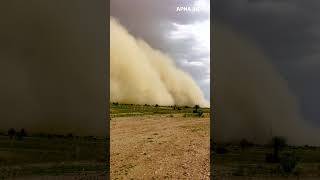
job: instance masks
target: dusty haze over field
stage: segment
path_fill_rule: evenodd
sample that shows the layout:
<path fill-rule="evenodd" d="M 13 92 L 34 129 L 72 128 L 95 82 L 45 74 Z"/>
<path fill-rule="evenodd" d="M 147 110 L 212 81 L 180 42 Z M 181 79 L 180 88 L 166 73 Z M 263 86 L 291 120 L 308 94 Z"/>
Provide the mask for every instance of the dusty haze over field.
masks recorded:
<path fill-rule="evenodd" d="M 231 27 L 216 23 L 214 27 L 213 35 L 215 40 L 213 44 L 215 48 L 213 53 L 215 58 L 213 72 L 215 72 L 216 78 L 216 83 L 215 92 L 213 97 L 216 110 L 216 115 L 212 131 L 214 139 L 219 142 L 223 142 L 238 141 L 244 138 L 257 143 L 267 143 L 274 136 L 282 136 L 287 138 L 289 144 L 303 145 L 307 144 L 312 145 L 320 145 L 319 137 L 320 133 L 319 129 L 313 128 L 311 124 L 304 120 L 301 111 L 297 97 L 291 91 L 288 87 L 287 81 L 277 72 L 275 68 L 270 62 L 270 60 L 256 44 L 240 34 L 233 31 Z"/>
<path fill-rule="evenodd" d="M 217 139 L 222 140 L 240 139 L 244 137 L 263 143 L 275 135 L 286 136 L 290 143 L 320 145 L 320 123 L 319 118 L 320 114 L 319 107 L 320 102 L 319 85 L 320 77 L 319 73 L 320 67 L 319 59 L 320 55 L 320 23 L 319 19 L 320 1 L 316 0 L 302 1 L 297 0 L 269 1 L 259 0 L 255 1 L 239 0 L 215 0 L 213 13 L 214 17 L 213 32 L 213 72 L 216 76 L 215 91 L 214 99 L 216 104 L 217 114 L 215 125 L 216 129 L 211 132 L 216 133 Z"/>
<path fill-rule="evenodd" d="M 11 0 L 0 2 L 0 20 L 1 24 L 0 33 L 0 109 L 0 130 L 5 132 L 10 128 L 25 128 L 27 132 L 37 132 L 67 134 L 71 132 L 77 135 L 105 135 L 106 123 L 104 119 L 106 112 L 106 81 L 104 77 L 107 70 L 106 66 L 108 55 L 106 51 L 108 42 L 107 25 L 106 21 L 108 17 L 106 9 L 106 1 L 102 0 L 89 1 L 85 0 L 70 0 L 66 1 L 36 0 L 29 1 Z"/>
<path fill-rule="evenodd" d="M 201 90 L 189 74 L 178 68 L 170 57 L 166 54 L 158 50 L 152 48 L 145 42 L 143 40 L 137 39 L 128 33 L 128 31 L 113 18 L 111 16 L 110 23 L 110 95 L 110 101 L 122 103 L 145 104 L 174 105 L 192 105 L 209 106 L 209 104 L 204 98 L 204 96 Z"/>

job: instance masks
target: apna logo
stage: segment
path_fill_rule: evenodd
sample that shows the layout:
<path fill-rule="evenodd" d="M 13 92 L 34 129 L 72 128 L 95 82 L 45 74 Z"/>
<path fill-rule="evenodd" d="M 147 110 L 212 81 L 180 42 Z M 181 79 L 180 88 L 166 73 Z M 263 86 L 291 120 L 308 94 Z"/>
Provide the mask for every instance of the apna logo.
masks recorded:
<path fill-rule="evenodd" d="M 200 10 L 200 8 L 198 7 L 185 6 L 183 7 L 176 7 L 176 12 L 199 12 Z"/>

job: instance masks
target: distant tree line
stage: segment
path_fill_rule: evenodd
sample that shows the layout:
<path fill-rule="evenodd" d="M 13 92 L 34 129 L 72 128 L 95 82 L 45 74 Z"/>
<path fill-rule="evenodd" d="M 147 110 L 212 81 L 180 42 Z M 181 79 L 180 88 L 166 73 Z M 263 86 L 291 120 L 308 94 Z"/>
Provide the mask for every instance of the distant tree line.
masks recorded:
<path fill-rule="evenodd" d="M 10 138 L 11 139 L 15 138 L 19 140 L 21 140 L 25 137 L 27 136 L 26 130 L 23 128 L 19 131 L 17 131 L 13 128 L 10 128 L 7 133 L 7 134 Z"/>
<path fill-rule="evenodd" d="M 289 151 L 285 151 L 285 148 L 289 147 L 287 143 L 287 140 L 283 137 L 274 136 L 271 140 L 269 144 L 263 146 L 268 149 L 270 148 L 271 152 L 265 154 L 265 162 L 268 163 L 273 163 L 278 164 L 278 168 L 280 174 L 289 175 L 296 172 L 296 168 L 298 163 L 300 159 L 295 153 Z M 211 148 L 212 154 L 225 154 L 230 152 L 229 148 L 231 144 L 225 143 L 227 144 L 219 144 L 213 143 Z M 256 144 L 255 144 L 245 139 L 242 139 L 239 143 L 241 150 L 244 151 L 247 149 L 257 146 L 261 146 Z"/>
<path fill-rule="evenodd" d="M 19 131 L 15 130 L 17 129 L 11 128 L 7 131 L 7 134 L 2 134 L 5 135 L 6 135 L 11 139 L 23 140 L 26 137 L 38 137 L 51 139 L 56 138 L 73 139 L 77 139 L 82 138 L 88 140 L 97 140 L 97 137 L 93 136 L 87 136 L 79 137 L 81 136 L 76 136 L 72 133 L 68 133 L 64 135 L 58 134 L 40 133 L 31 134 L 27 134 L 26 130 L 23 128 Z"/>

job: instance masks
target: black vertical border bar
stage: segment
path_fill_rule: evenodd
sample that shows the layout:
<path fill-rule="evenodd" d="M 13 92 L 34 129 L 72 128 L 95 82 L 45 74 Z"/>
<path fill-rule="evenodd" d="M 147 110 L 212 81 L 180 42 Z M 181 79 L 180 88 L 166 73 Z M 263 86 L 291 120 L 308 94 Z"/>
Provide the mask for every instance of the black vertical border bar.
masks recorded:
<path fill-rule="evenodd" d="M 210 178 L 211 180 L 215 180 L 215 171 L 214 164 L 215 156 L 213 152 L 214 144 L 214 139 L 213 134 L 215 118 L 216 107 L 214 102 L 215 94 L 216 83 L 215 82 L 216 78 L 214 70 L 214 61 L 213 57 L 214 49 L 213 45 L 214 37 L 213 31 L 214 25 L 214 15 L 215 11 L 214 9 L 216 0 L 212 0 L 211 2 L 210 0 Z"/>
<path fill-rule="evenodd" d="M 106 37 L 107 46 L 106 53 L 105 66 L 105 76 L 104 74 L 105 82 L 105 91 L 104 89 L 105 95 L 105 116 L 104 121 L 106 124 L 106 179 L 109 180 L 110 178 L 110 113 L 109 109 L 110 101 L 110 1 L 103 0 L 101 0 L 105 2 L 106 11 L 105 16 L 105 24 L 107 36 Z"/>

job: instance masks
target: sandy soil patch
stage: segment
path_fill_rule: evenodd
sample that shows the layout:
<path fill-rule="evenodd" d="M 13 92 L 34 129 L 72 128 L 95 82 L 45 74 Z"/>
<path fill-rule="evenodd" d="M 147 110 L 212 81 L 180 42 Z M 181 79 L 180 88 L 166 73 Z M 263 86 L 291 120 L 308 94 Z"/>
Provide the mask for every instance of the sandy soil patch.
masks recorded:
<path fill-rule="evenodd" d="M 172 117 L 165 115 L 158 116 L 120 117 L 111 119 L 111 132 L 110 136 L 111 140 L 110 171 L 111 179 L 209 179 L 210 168 L 209 167 L 209 151 L 210 145 L 209 141 L 210 137 L 209 130 L 209 118 L 201 118 L 176 116 Z"/>

